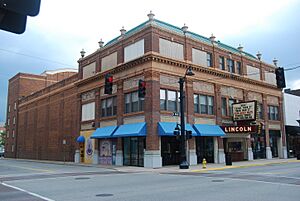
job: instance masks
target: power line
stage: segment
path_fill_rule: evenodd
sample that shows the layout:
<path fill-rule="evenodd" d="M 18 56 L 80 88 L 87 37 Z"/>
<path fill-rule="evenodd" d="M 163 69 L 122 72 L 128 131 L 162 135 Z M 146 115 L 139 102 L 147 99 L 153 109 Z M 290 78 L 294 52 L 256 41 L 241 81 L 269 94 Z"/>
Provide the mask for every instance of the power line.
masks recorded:
<path fill-rule="evenodd" d="M 47 59 L 40 57 L 30 55 L 22 53 L 16 52 L 13 51 L 0 48 L 1 51 L 7 52 L 13 54 L 21 55 L 22 56 L 29 57 L 31 58 L 40 60 L 52 63 L 60 64 L 61 65 L 70 67 L 74 68 L 76 68 L 72 65 L 67 64 L 52 60 Z"/>

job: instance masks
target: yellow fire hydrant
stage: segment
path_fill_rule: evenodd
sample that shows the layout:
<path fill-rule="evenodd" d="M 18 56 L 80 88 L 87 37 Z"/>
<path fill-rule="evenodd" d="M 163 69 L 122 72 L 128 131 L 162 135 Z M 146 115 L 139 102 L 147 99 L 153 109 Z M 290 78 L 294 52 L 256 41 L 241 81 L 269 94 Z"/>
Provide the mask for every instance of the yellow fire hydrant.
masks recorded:
<path fill-rule="evenodd" d="M 205 158 L 203 158 L 202 164 L 202 168 L 205 169 L 206 167 L 206 163 L 207 163 Z"/>

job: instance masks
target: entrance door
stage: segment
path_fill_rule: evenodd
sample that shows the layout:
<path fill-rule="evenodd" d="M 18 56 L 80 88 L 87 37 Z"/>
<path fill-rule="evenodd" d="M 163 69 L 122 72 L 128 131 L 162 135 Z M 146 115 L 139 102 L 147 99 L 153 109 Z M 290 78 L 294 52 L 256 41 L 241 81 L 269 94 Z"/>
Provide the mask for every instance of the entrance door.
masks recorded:
<path fill-rule="evenodd" d="M 168 165 L 179 165 L 180 163 L 180 141 L 175 139 L 177 138 L 175 137 L 161 137 L 161 146 L 162 164 L 163 166 Z"/>
<path fill-rule="evenodd" d="M 144 166 L 144 156 L 145 142 L 145 138 L 143 137 L 128 137 L 123 139 L 123 155 L 124 165 L 133 166 Z"/>
<path fill-rule="evenodd" d="M 272 153 L 272 157 L 278 157 L 278 146 L 277 144 L 278 140 L 276 139 L 279 139 L 275 136 L 270 136 L 270 145 Z"/>
<path fill-rule="evenodd" d="M 265 139 L 266 138 L 255 135 L 253 135 L 251 139 L 251 143 L 253 154 L 254 159 L 261 159 L 266 158 L 265 145 Z"/>
<path fill-rule="evenodd" d="M 197 162 L 201 164 L 204 157 L 208 163 L 214 163 L 214 146 L 213 137 L 196 137 L 196 144 Z"/>

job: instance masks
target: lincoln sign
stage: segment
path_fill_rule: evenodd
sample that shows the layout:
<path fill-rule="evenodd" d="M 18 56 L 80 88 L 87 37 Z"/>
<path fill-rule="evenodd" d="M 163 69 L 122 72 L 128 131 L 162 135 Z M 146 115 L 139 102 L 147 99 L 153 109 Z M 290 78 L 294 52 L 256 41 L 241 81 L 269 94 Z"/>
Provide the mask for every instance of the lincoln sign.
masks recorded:
<path fill-rule="evenodd" d="M 258 126 L 256 125 L 250 125 L 246 126 L 221 126 L 222 130 L 226 133 L 256 133 L 258 129 Z"/>
<path fill-rule="evenodd" d="M 233 112 L 233 121 L 255 121 L 256 119 L 256 114 L 257 108 L 256 101 L 252 101 L 248 102 L 236 103 L 232 104 Z"/>

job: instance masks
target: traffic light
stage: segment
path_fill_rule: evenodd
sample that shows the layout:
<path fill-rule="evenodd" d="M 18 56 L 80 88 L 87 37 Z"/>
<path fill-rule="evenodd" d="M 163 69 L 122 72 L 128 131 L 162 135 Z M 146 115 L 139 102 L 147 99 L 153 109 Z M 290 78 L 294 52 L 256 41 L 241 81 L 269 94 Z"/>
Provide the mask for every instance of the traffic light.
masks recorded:
<path fill-rule="evenodd" d="M 140 79 L 138 85 L 138 97 L 140 98 L 144 98 L 146 94 L 146 82 L 145 81 Z"/>
<path fill-rule="evenodd" d="M 276 78 L 277 88 L 285 88 L 286 86 L 285 80 L 284 69 L 281 67 L 280 67 L 275 70 Z"/>
<path fill-rule="evenodd" d="M 21 0 L 23 1 L 17 0 L 0 0 L 0 29 L 14 33 L 20 34 L 24 32 L 26 28 L 27 16 L 37 16 L 40 10 L 40 4 L 41 0 Z"/>
<path fill-rule="evenodd" d="M 186 139 L 192 139 L 192 131 L 188 130 L 186 132 Z"/>
<path fill-rule="evenodd" d="M 104 94 L 108 94 L 110 95 L 112 94 L 113 80 L 113 76 L 110 74 L 106 74 L 105 77 L 105 85 Z"/>

